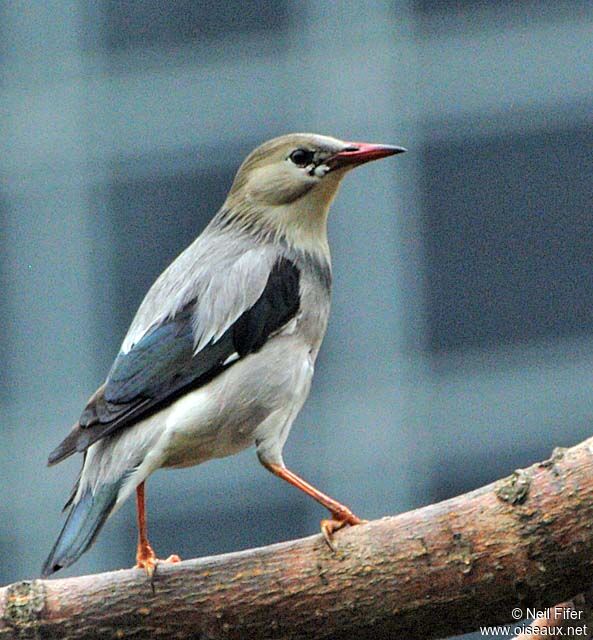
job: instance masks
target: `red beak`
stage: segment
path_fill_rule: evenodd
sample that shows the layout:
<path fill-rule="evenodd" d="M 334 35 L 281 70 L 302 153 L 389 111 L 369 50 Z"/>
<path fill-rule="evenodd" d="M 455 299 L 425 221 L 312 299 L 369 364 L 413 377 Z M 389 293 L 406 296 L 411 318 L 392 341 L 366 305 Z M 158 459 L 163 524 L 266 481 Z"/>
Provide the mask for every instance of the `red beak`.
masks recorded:
<path fill-rule="evenodd" d="M 333 156 L 327 163 L 333 168 L 339 168 L 349 166 L 356 166 L 374 160 L 405 152 L 405 148 L 398 146 L 375 144 L 359 142 L 349 142 L 347 147 Z"/>

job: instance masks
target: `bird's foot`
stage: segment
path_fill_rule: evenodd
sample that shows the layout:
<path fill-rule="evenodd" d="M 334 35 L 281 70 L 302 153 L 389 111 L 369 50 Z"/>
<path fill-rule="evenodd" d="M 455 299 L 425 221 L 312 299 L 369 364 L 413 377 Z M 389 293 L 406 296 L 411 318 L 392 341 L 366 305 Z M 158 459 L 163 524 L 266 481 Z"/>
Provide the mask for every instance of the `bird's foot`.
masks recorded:
<path fill-rule="evenodd" d="M 325 519 L 321 521 L 321 532 L 329 548 L 334 552 L 337 550 L 333 540 L 333 534 L 340 529 L 346 526 L 353 526 L 367 523 L 369 521 L 361 519 L 353 513 L 348 508 L 344 507 L 340 511 L 332 512 L 332 516 L 331 519 Z"/>
<path fill-rule="evenodd" d="M 137 557 L 136 555 L 137 562 L 134 568 L 144 569 L 148 577 L 152 578 L 154 575 L 158 564 L 163 563 L 176 563 L 181 562 L 181 558 L 176 553 L 163 560 L 158 558 L 152 548 L 148 543 L 138 544 Z"/>
<path fill-rule="evenodd" d="M 169 563 L 177 563 L 181 562 L 181 559 L 179 555 L 175 554 L 172 554 L 164 560 L 162 560 L 162 562 Z"/>

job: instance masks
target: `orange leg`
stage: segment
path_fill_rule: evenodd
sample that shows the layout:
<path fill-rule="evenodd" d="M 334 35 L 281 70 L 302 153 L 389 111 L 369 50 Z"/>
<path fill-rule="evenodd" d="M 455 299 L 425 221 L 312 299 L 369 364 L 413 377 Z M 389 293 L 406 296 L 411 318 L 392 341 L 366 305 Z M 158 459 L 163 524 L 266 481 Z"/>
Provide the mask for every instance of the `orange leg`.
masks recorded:
<path fill-rule="evenodd" d="M 271 463 L 263 463 L 266 468 L 279 477 L 288 482 L 314 499 L 330 511 L 332 518 L 321 521 L 321 531 L 329 547 L 333 550 L 335 550 L 332 540 L 333 533 L 339 529 L 347 525 L 355 525 L 362 524 L 366 521 L 359 518 L 347 507 L 329 496 L 320 491 L 296 474 L 288 469 L 279 465 Z"/>
<path fill-rule="evenodd" d="M 138 542 L 136 558 L 137 561 L 136 568 L 143 568 L 149 576 L 153 576 L 158 560 L 154 551 L 149 543 L 147 535 L 144 485 L 144 481 L 137 486 L 136 491 L 137 521 L 138 527 Z M 179 555 L 171 555 L 164 562 L 180 562 Z"/>

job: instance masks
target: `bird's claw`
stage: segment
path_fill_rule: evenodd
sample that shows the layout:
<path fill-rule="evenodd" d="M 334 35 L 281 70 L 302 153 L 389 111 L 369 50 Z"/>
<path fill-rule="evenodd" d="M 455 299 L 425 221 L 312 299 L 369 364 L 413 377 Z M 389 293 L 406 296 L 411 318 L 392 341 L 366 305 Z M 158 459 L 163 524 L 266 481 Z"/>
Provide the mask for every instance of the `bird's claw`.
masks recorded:
<path fill-rule="evenodd" d="M 179 555 L 175 554 L 171 554 L 169 557 L 162 561 L 162 562 L 169 563 L 177 563 L 181 562 L 181 559 Z"/>
<path fill-rule="evenodd" d="M 138 569 L 143 569 L 148 577 L 152 577 L 155 571 L 157 563 L 157 559 L 152 559 L 146 558 L 148 559 L 139 560 L 134 567 Z"/>
<path fill-rule="evenodd" d="M 152 548 L 148 547 L 143 554 L 137 554 L 137 562 L 134 568 L 143 569 L 149 578 L 153 578 L 157 568 L 157 565 L 161 563 L 178 563 L 182 561 L 178 554 L 173 554 L 164 560 L 157 558 Z"/>
<path fill-rule="evenodd" d="M 344 508 L 344 510 L 339 512 L 332 512 L 332 515 L 331 519 L 325 519 L 321 521 L 321 531 L 324 539 L 331 551 L 335 553 L 337 549 L 333 541 L 333 534 L 340 529 L 346 526 L 353 526 L 367 523 L 369 521 L 361 519 L 358 517 L 348 509 Z"/>

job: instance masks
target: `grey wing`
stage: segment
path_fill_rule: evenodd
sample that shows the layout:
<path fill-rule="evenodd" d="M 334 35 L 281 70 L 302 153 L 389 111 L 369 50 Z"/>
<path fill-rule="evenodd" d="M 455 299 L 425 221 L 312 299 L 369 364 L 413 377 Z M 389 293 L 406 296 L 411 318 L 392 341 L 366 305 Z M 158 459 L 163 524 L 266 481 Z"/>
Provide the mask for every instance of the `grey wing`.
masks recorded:
<path fill-rule="evenodd" d="M 204 301 L 209 299 L 207 290 L 203 298 L 190 301 L 173 316 L 152 327 L 127 351 L 120 351 L 104 385 L 91 398 L 78 423 L 64 441 L 50 454 L 49 463 L 54 464 L 77 451 L 83 451 L 96 441 L 120 429 L 127 427 L 159 410 L 189 390 L 201 387 L 243 357 L 260 349 L 271 336 L 297 315 L 300 305 L 300 273 L 294 263 L 284 258 L 279 258 L 268 271 L 266 280 L 256 300 L 248 300 L 231 316 L 221 308 L 218 313 L 228 321 L 219 323 L 219 327 L 203 326 L 208 317 L 213 317 L 213 308 L 203 309 Z M 235 294 L 243 297 L 246 291 L 240 290 Z M 224 296 L 224 290 L 219 290 L 220 297 Z"/>

